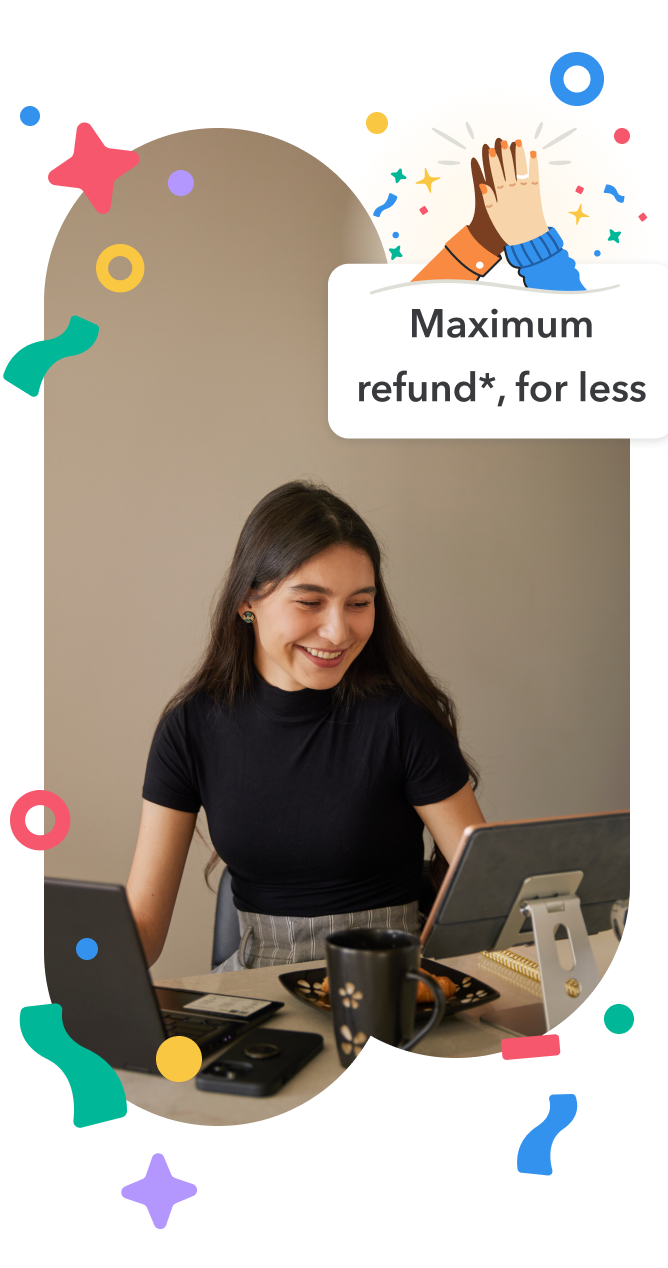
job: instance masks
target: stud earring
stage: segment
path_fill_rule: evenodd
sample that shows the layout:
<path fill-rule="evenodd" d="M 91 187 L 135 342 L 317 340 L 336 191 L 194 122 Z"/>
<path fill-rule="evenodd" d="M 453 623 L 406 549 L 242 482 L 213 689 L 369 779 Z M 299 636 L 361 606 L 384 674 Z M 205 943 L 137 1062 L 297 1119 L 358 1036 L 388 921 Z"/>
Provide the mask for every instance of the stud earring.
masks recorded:
<path fill-rule="evenodd" d="M 247 611 L 242 614 L 242 618 L 245 622 L 250 624 L 255 622 L 255 615 L 252 611 Z"/>

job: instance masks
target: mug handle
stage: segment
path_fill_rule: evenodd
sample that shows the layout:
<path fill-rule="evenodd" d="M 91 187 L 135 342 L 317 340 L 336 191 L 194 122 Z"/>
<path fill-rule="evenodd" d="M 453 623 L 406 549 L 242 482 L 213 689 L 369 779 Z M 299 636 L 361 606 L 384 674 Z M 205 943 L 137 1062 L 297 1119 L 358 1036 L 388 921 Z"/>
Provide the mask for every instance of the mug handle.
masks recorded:
<path fill-rule="evenodd" d="M 419 969 L 408 969 L 405 974 L 405 979 L 425 982 L 434 996 L 434 1005 L 424 1026 L 409 1040 L 399 1045 L 402 1050 L 411 1051 L 441 1020 L 445 1012 L 446 1000 L 442 990 L 434 978 Z"/>

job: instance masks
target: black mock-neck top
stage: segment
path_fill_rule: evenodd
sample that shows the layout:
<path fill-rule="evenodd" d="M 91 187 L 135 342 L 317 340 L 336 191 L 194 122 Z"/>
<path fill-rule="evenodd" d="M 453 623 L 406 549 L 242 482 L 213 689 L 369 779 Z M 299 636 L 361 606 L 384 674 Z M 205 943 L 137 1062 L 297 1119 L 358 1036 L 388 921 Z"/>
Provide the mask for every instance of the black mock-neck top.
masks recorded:
<path fill-rule="evenodd" d="M 399 689 L 383 697 L 357 701 L 345 709 L 335 703 L 335 689 L 284 691 L 268 684 L 256 675 L 255 690 L 230 709 L 199 693 L 169 713 L 158 725 L 149 754 L 143 798 L 172 809 L 197 813 L 204 806 L 212 843 L 230 870 L 235 905 L 242 910 L 272 915 L 315 916 L 405 904 L 418 898 L 423 858 L 423 823 L 414 808 L 444 800 L 467 784 L 468 771 L 456 741 L 443 726 Z"/>

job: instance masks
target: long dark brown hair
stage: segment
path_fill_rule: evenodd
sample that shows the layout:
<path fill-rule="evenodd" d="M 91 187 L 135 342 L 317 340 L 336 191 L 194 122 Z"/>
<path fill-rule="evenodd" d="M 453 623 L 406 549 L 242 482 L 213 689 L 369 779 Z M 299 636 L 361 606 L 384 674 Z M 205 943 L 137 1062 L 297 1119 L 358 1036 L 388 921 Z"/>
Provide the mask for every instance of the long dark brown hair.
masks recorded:
<path fill-rule="evenodd" d="M 372 531 L 355 510 L 323 485 L 293 480 L 268 493 L 253 509 L 243 527 L 226 577 L 212 610 L 210 638 L 196 671 L 169 701 L 162 716 L 200 692 L 208 693 L 214 700 L 230 707 L 254 691 L 254 630 L 239 618 L 238 607 L 246 600 L 266 595 L 313 557 L 332 546 L 345 544 L 368 555 L 375 572 L 375 619 L 373 633 L 336 688 L 335 700 L 343 709 L 355 700 L 382 695 L 399 688 L 457 739 L 457 716 L 453 700 L 422 666 L 404 636 L 383 581 L 381 551 Z M 465 757 L 473 787 L 478 784 L 478 773 L 471 761 Z M 218 860 L 217 853 L 207 865 L 206 879 Z"/>

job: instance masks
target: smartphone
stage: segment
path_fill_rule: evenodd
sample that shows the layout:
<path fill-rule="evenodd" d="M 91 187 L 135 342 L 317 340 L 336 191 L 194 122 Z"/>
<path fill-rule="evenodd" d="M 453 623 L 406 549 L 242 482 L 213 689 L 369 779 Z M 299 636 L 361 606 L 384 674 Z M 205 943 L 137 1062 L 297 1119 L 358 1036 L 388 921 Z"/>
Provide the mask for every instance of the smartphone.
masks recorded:
<path fill-rule="evenodd" d="M 323 1048 L 323 1037 L 319 1034 L 263 1028 L 257 1028 L 237 1041 L 225 1052 L 224 1057 L 215 1059 L 196 1076 L 196 1086 L 199 1090 L 250 1096 L 268 1096 L 276 1093 Z"/>
<path fill-rule="evenodd" d="M 171 1013 L 178 1012 L 183 1013 L 186 1018 L 190 1014 L 203 1015 L 210 1017 L 220 1017 L 221 1021 L 232 1019 L 256 1023 L 262 1019 L 270 1016 L 284 1006 L 283 1002 L 257 999 L 221 994 L 209 994 L 181 989 L 156 987 L 155 990 L 160 1008 Z"/>

